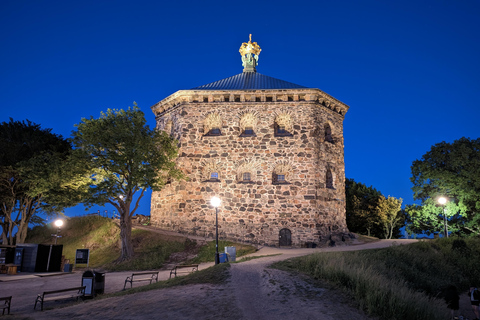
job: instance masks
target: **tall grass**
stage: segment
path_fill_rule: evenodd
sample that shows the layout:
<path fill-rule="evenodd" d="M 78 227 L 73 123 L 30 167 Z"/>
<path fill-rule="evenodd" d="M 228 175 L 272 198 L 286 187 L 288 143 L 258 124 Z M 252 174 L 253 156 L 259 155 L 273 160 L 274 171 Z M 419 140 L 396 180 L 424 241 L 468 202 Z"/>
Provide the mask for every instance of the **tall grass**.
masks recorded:
<path fill-rule="evenodd" d="M 480 252 L 480 239 L 457 240 L 451 239 L 440 239 L 435 241 L 424 242 L 408 245 L 403 245 L 377 250 L 369 250 L 352 252 L 320 253 L 275 264 L 278 268 L 301 271 L 317 279 L 327 280 L 347 290 L 367 313 L 385 319 L 393 320 L 408 319 L 428 320 L 432 319 L 448 319 L 449 313 L 443 300 L 443 290 L 449 285 L 454 285 L 460 290 L 467 290 L 468 286 L 476 283 L 480 278 L 480 266 L 478 259 Z"/>

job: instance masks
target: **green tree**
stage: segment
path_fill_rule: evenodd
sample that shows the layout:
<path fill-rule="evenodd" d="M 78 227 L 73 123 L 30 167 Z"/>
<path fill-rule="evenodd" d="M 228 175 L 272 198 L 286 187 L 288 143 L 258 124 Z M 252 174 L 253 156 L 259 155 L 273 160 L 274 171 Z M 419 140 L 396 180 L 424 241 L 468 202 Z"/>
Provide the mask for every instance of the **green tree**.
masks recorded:
<path fill-rule="evenodd" d="M 380 219 L 378 215 L 377 207 L 379 199 L 382 195 L 381 193 L 371 186 L 367 187 L 366 185 L 347 178 L 346 181 L 346 217 L 347 225 L 350 231 L 368 235 L 369 236 L 375 236 L 380 237 L 383 235 L 382 228 L 380 224 Z"/>
<path fill-rule="evenodd" d="M 68 188 L 72 174 L 69 158 L 72 149 L 70 143 L 59 135 L 53 134 L 50 129 L 42 129 L 40 125 L 27 121 L 15 121 L 11 118 L 9 122 L 0 123 L 0 221 L 2 228 L 2 239 L 4 244 L 23 243 L 26 237 L 29 223 L 42 221 L 37 213 L 42 212 L 47 215 L 61 211 L 66 207 L 76 205 L 75 197 L 71 197 Z M 14 238 L 13 232 L 16 227 L 17 232 Z"/>
<path fill-rule="evenodd" d="M 392 239 L 395 235 L 396 237 L 400 227 L 403 226 L 405 219 L 405 215 L 401 208 L 403 199 L 399 198 L 391 197 L 386 198 L 382 195 L 378 198 L 378 203 L 376 208 L 378 217 L 379 217 L 379 222 L 383 229 L 383 238 L 388 239 Z"/>
<path fill-rule="evenodd" d="M 174 160 L 176 158 L 178 149 L 174 140 L 164 132 L 160 132 L 147 126 L 143 112 L 135 105 L 127 110 L 114 110 L 108 109 L 106 113 L 102 112 L 100 118 L 83 118 L 81 122 L 76 125 L 77 130 L 72 133 L 72 139 L 75 149 L 75 154 L 79 159 L 88 161 L 89 167 L 93 172 L 90 178 L 90 186 L 84 203 L 88 206 L 110 204 L 116 208 L 120 216 L 121 254 L 119 260 L 124 260 L 133 256 L 133 247 L 131 241 L 132 217 L 139 206 L 139 202 L 147 189 L 160 190 L 169 178 L 181 178 L 182 174 L 176 167 Z M 133 204 L 135 194 L 137 197 Z"/>
<path fill-rule="evenodd" d="M 450 227 L 448 231 L 457 231 L 461 233 L 480 234 L 480 137 L 475 140 L 463 137 L 451 143 L 442 142 L 435 145 L 419 160 L 415 160 L 411 167 L 412 175 L 411 180 L 413 184 L 414 199 L 422 201 L 422 207 L 409 207 L 407 211 L 409 215 L 408 220 L 414 224 L 413 228 L 434 228 L 424 230 L 428 232 L 436 232 L 442 224 L 443 218 L 443 209 L 436 204 L 437 198 L 444 195 L 450 199 L 445 208 L 445 213 Z"/>

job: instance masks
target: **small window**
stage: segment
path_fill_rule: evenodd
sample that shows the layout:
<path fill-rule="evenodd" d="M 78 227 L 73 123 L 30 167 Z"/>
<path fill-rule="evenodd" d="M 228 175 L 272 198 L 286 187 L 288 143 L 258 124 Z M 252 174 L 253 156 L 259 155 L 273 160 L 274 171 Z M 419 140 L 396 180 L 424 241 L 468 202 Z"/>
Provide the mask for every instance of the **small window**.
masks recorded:
<path fill-rule="evenodd" d="M 326 188 L 333 189 L 334 189 L 334 181 L 332 173 L 330 169 L 328 169 L 326 173 Z"/>
<path fill-rule="evenodd" d="M 218 172 L 212 172 L 210 176 L 211 179 L 214 180 L 218 180 Z"/>
<path fill-rule="evenodd" d="M 204 97 L 203 100 L 203 102 L 208 102 L 208 97 Z"/>
<path fill-rule="evenodd" d="M 261 97 L 256 97 L 255 100 L 257 102 L 261 102 Z"/>
<path fill-rule="evenodd" d="M 253 135 L 254 134 L 253 127 L 246 127 L 244 133 L 249 135 Z"/>
<path fill-rule="evenodd" d="M 324 136 L 325 141 L 327 141 L 333 143 L 334 141 L 332 135 L 331 127 L 327 124 L 326 124 L 324 128 L 325 132 L 325 138 Z"/>
<path fill-rule="evenodd" d="M 241 135 L 239 136 L 242 137 L 252 137 L 256 136 L 254 132 L 253 127 L 245 127 L 245 128 Z"/>
<path fill-rule="evenodd" d="M 286 182 L 286 178 L 285 174 L 275 174 L 275 172 L 272 176 L 273 178 L 272 180 L 273 184 L 288 184 L 287 180 Z"/>
<path fill-rule="evenodd" d="M 221 135 L 221 133 L 220 128 L 212 128 L 208 134 L 211 135 Z"/>
<path fill-rule="evenodd" d="M 243 172 L 243 181 L 246 182 L 250 182 L 251 180 L 251 174 L 249 172 L 245 172 L 244 174 Z"/>
<path fill-rule="evenodd" d="M 293 136 L 288 130 L 287 130 L 285 125 L 279 125 L 275 124 L 274 129 L 274 135 L 278 137 Z"/>
<path fill-rule="evenodd" d="M 229 102 L 230 100 L 229 96 L 225 96 L 224 99 L 225 102 Z"/>

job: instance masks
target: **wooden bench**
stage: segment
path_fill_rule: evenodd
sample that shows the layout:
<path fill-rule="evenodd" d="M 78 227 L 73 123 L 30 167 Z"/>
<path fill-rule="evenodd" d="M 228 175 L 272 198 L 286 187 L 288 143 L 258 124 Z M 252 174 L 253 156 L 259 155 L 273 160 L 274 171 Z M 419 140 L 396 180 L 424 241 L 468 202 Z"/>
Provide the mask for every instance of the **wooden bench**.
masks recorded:
<path fill-rule="evenodd" d="M 45 301 L 55 301 L 68 299 L 72 299 L 76 298 L 78 300 L 79 297 L 83 297 L 85 293 L 86 286 L 79 287 L 74 287 L 66 289 L 47 291 L 43 292 L 42 294 L 38 294 L 35 302 L 34 311 L 39 301 L 41 305 L 41 309 L 43 312 L 43 305 Z M 69 291 L 71 293 L 64 294 Z"/>
<path fill-rule="evenodd" d="M 179 273 L 190 273 L 196 271 L 198 271 L 198 264 L 194 264 L 192 265 L 178 265 L 173 268 L 170 273 L 170 279 L 172 276 L 172 274 L 174 274 L 176 278 L 178 272 Z M 181 270 L 183 269 L 189 269 L 187 270 Z"/>
<path fill-rule="evenodd" d="M 158 283 L 158 271 L 154 271 L 152 272 L 146 272 L 132 273 L 132 275 L 126 278 L 123 290 L 125 290 L 127 282 L 130 282 L 132 289 L 133 283 L 133 282 L 148 281 L 150 282 L 150 285 L 154 279 L 156 283 L 157 281 Z M 148 277 L 142 277 L 147 275 L 151 275 Z M 143 276 L 140 278 L 138 278 L 138 276 Z"/>
<path fill-rule="evenodd" d="M 0 297 L 0 302 L 3 301 L 5 301 L 6 302 L 2 305 L 0 305 L 0 309 L 1 307 L 3 310 L 2 315 L 6 314 L 5 313 L 5 310 L 7 310 L 7 315 L 11 314 L 10 313 L 10 308 L 12 296 L 8 296 L 10 297 Z"/>

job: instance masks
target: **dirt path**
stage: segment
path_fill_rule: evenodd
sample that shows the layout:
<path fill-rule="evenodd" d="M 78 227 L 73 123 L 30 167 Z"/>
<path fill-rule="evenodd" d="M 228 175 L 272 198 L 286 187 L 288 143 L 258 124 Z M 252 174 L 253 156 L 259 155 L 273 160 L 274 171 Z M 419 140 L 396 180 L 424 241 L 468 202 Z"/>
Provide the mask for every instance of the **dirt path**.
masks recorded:
<path fill-rule="evenodd" d="M 292 276 L 286 272 L 266 267 L 272 263 L 283 259 L 278 256 L 231 265 L 232 280 L 230 286 L 234 289 L 235 301 L 238 309 L 242 310 L 240 319 L 308 319 L 331 320 L 370 319 L 361 312 L 351 306 L 342 295 L 329 289 L 316 286 L 309 278 Z"/>

